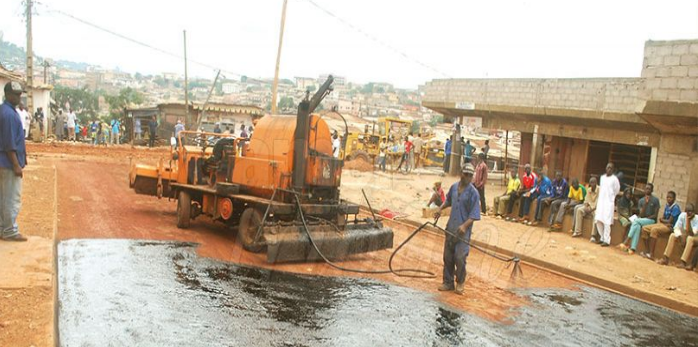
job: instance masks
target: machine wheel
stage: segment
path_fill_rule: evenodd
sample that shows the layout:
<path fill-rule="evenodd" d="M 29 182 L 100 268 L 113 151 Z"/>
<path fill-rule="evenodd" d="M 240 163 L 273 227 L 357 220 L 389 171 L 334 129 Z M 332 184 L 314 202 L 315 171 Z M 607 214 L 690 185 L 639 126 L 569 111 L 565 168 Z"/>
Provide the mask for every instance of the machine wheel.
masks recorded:
<path fill-rule="evenodd" d="M 246 208 L 241 215 L 240 220 L 237 237 L 245 250 L 257 253 L 263 250 L 263 246 L 253 242 L 262 219 L 262 214 L 257 209 L 251 208 Z"/>
<path fill-rule="evenodd" d="M 189 193 L 184 191 L 180 191 L 179 193 L 177 207 L 177 227 L 184 229 L 188 228 L 190 224 L 192 207 L 191 206 L 191 197 Z"/>
<path fill-rule="evenodd" d="M 370 164 L 371 162 L 370 157 L 368 153 L 362 150 L 360 150 L 355 152 L 351 155 L 350 161 L 351 160 L 362 160 L 365 162 Z"/>

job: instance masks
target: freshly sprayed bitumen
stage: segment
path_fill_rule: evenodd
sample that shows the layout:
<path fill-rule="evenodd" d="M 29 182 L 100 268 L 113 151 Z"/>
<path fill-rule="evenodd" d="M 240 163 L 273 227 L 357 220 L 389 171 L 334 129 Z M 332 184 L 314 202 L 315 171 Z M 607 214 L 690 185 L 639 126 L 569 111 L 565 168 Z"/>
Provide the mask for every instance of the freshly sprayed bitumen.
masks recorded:
<path fill-rule="evenodd" d="M 370 280 L 297 275 L 238 266 L 198 257 L 195 252 L 196 245 L 187 243 L 120 240 L 67 240 L 59 244 L 59 330 L 61 346 L 635 346 L 698 346 L 698 319 L 593 288 L 583 287 L 578 291 L 562 290 L 527 290 L 519 292 L 532 300 L 529 307 L 512 312 L 513 323 L 507 324 L 492 322 L 464 312 L 457 312 L 439 303 L 430 295 L 411 289 Z"/>

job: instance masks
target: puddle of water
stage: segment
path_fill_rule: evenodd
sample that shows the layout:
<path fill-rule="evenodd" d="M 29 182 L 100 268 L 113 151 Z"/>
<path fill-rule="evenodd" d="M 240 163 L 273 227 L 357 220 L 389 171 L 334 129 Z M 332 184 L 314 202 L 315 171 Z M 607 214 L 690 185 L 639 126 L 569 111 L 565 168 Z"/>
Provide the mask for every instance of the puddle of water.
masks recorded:
<path fill-rule="evenodd" d="M 580 291 L 558 290 L 554 291 L 534 290 L 520 291 L 531 299 L 532 305 L 519 311 L 512 324 L 499 324 L 443 306 L 430 295 L 411 289 L 369 280 L 306 276 L 238 266 L 198 257 L 192 244 L 171 242 L 146 242 L 123 240 L 67 240 L 59 244 L 59 332 L 62 346 L 176 346 L 236 346 L 240 345 L 279 346 L 576 346 L 698 346 L 698 319 L 679 314 L 597 289 L 583 287 Z"/>

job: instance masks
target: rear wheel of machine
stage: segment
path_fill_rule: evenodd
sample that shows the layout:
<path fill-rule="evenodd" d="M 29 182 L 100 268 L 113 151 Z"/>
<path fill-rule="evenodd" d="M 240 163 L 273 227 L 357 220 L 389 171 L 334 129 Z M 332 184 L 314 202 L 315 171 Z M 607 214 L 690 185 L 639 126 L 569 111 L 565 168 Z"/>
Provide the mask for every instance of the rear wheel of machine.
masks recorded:
<path fill-rule="evenodd" d="M 258 228 L 262 220 L 262 214 L 257 210 L 253 208 L 246 208 L 243 212 L 240 218 L 240 222 L 238 230 L 237 238 L 245 249 L 248 251 L 257 253 L 261 251 L 264 246 L 254 243 Z"/>
<path fill-rule="evenodd" d="M 188 192 L 182 191 L 179 193 L 177 207 L 177 227 L 183 229 L 188 228 L 190 224 L 191 214 L 191 197 Z"/>

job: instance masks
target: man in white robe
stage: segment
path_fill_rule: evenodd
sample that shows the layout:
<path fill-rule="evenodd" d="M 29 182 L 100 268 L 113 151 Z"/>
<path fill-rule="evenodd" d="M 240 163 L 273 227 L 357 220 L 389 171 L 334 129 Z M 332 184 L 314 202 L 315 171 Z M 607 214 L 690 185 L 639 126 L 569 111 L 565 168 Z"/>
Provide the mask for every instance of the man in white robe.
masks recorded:
<path fill-rule="evenodd" d="M 611 226 L 613 223 L 614 217 L 615 199 L 620 190 L 620 183 L 618 179 L 614 174 L 615 169 L 613 163 L 608 163 L 606 167 L 606 174 L 600 177 L 599 191 L 596 212 L 594 219 L 597 229 L 601 234 L 601 246 L 606 247 L 610 245 Z"/>

